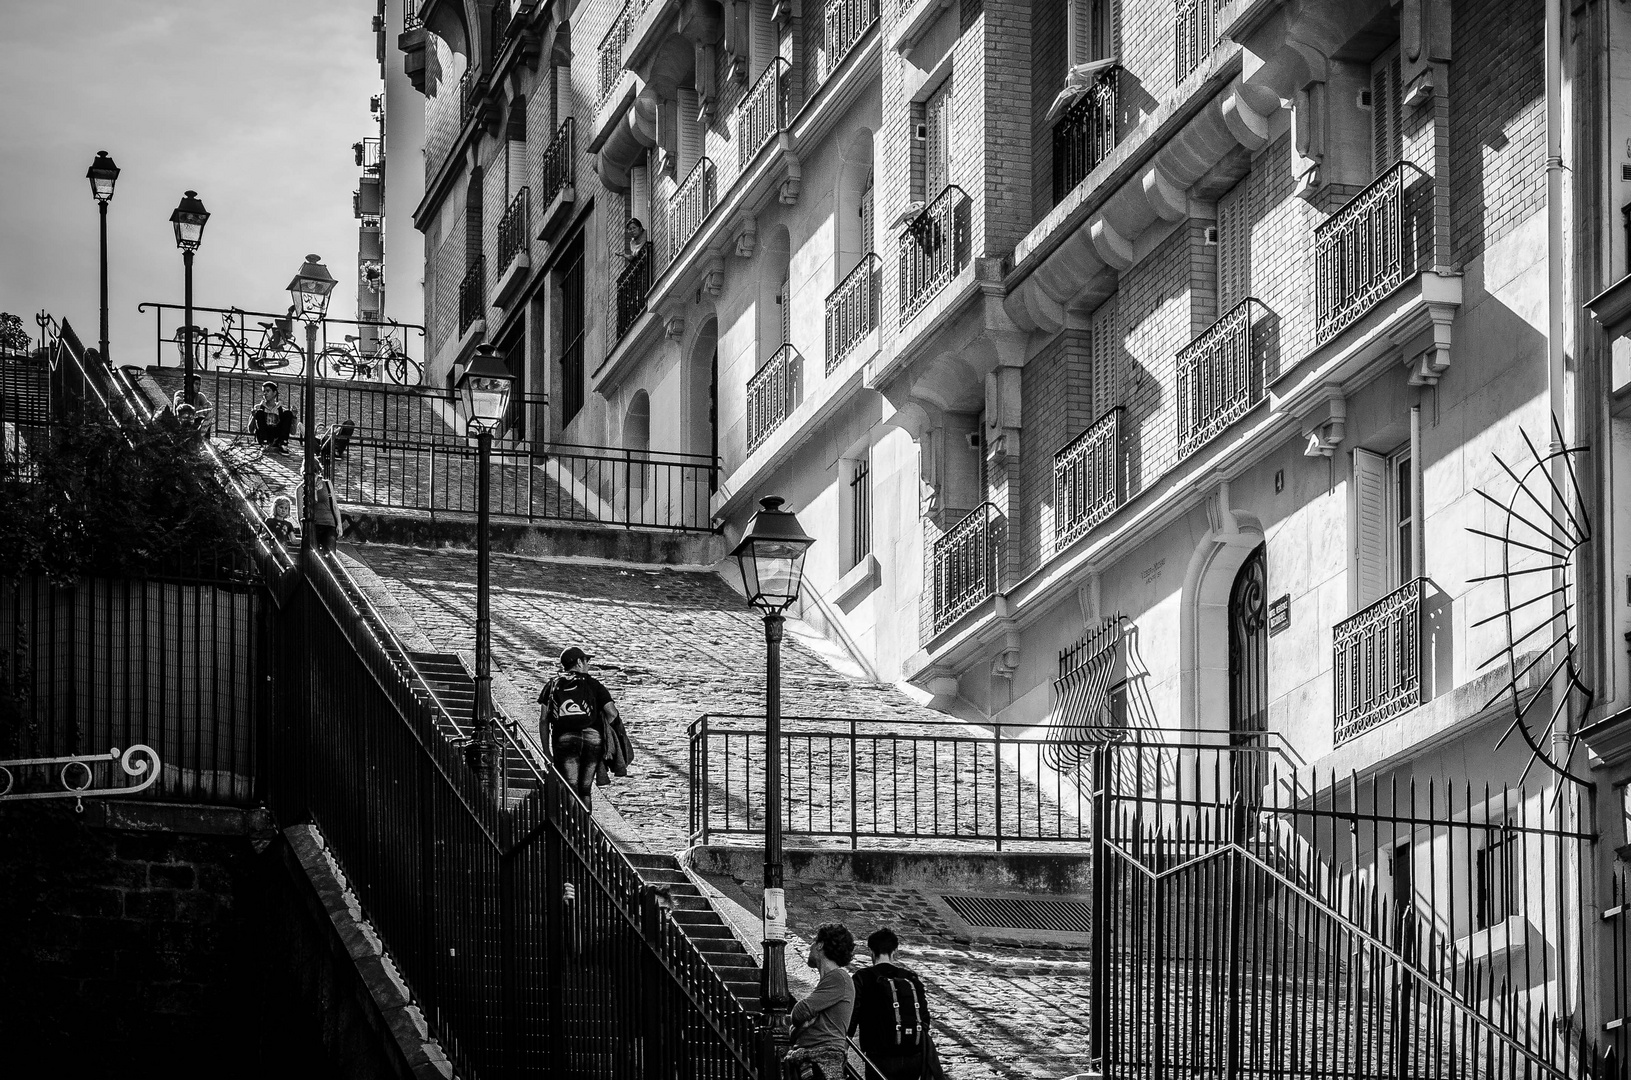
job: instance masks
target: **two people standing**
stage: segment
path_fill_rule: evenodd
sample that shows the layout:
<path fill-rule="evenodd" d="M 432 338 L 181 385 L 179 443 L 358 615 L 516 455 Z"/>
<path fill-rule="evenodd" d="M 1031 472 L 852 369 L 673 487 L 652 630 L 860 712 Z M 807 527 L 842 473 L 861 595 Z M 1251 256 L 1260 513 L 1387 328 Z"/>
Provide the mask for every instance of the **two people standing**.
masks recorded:
<path fill-rule="evenodd" d="M 610 775 L 624 776 L 634 753 L 620 713 L 609 692 L 601 682 L 589 674 L 588 662 L 593 658 L 581 647 L 571 646 L 559 655 L 563 672 L 550 680 L 540 693 L 540 737 L 549 748 L 556 768 L 586 807 L 591 806 L 594 785 L 609 783 Z"/>

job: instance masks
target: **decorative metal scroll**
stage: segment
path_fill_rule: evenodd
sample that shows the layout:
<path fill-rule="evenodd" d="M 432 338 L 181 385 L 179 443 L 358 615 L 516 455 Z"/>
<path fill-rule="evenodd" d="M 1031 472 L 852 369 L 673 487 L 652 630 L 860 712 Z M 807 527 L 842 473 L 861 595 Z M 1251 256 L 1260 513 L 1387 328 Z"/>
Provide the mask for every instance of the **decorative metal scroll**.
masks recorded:
<path fill-rule="evenodd" d="M 1576 552 L 1592 540 L 1574 461 L 1588 450 L 1583 446 L 1564 446 L 1560 424 L 1552 417 L 1553 448 L 1542 454 L 1525 431 L 1523 437 L 1533 462 L 1520 474 L 1496 454 L 1494 458 L 1516 487 L 1504 503 L 1480 489 L 1478 493 L 1504 514 L 1500 532 L 1469 527 L 1468 531 L 1499 542 L 1502 550 L 1501 572 L 1470 578 L 1471 582 L 1501 581 L 1504 601 L 1500 611 L 1473 624 L 1477 627 L 1500 619 L 1505 631 L 1505 643 L 1480 668 L 1505 660 L 1510 675 L 1488 704 L 1509 696 L 1514 718 L 1497 743 L 1497 748 L 1517 731 L 1532 752 L 1523 774 L 1524 778 L 1538 760 L 1560 775 L 1584 786 L 1589 781 L 1569 768 L 1580 737 L 1572 732 L 1564 739 L 1553 738 L 1570 699 L 1578 700 L 1581 714 L 1589 709 L 1596 695 L 1581 679 L 1578 635 L 1573 616 L 1576 599 Z M 1515 600 L 1513 591 L 1542 573 L 1555 575 L 1550 588 Z M 1530 607 L 1549 603 L 1550 613 L 1523 632 L 1515 628 L 1515 616 L 1526 617 Z M 1555 684 L 1562 686 L 1543 725 L 1535 706 Z M 1524 687 L 1525 678 L 1538 670 L 1545 677 Z M 1519 662 L 1527 647 L 1539 648 L 1533 656 Z"/>
<path fill-rule="evenodd" d="M 1055 684 L 1059 704 L 1042 751 L 1047 765 L 1062 771 L 1074 771 L 1081 767 L 1090 746 L 1120 739 L 1124 734 L 1118 727 L 1102 722 L 1108 710 L 1108 691 L 1115 673 L 1115 662 L 1122 640 L 1122 620 L 1118 615 L 1086 634 L 1078 643 L 1060 653 L 1060 675 Z"/>
<path fill-rule="evenodd" d="M 116 747 L 101 755 L 73 755 L 54 757 L 6 760 L 0 761 L 0 802 L 68 798 L 76 799 L 76 810 L 82 810 L 82 798 L 113 795 L 122 796 L 141 792 L 156 783 L 163 766 L 155 750 L 141 743 L 122 751 Z M 53 766 L 60 789 L 13 792 L 18 773 L 27 770 L 51 771 Z M 141 778 L 139 783 L 122 787 L 94 787 L 96 776 L 92 765 L 103 763 L 117 763 L 126 776 Z"/>

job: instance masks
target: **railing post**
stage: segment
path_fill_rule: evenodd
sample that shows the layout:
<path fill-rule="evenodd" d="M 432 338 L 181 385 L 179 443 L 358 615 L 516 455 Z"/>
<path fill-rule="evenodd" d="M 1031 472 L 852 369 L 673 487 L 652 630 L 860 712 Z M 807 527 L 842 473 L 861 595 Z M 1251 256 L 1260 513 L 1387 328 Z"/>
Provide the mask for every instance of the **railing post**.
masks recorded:
<path fill-rule="evenodd" d="M 993 726 L 995 814 L 995 847 L 997 851 L 1002 851 L 1003 827 L 1002 788 L 1001 731 L 1001 723 Z"/>
<path fill-rule="evenodd" d="M 1090 750 L 1092 762 L 1091 821 L 1092 924 L 1091 929 L 1090 977 L 1091 991 L 1089 1045 L 1090 1066 L 1102 1076 L 1108 1073 L 1108 1038 L 1109 998 L 1111 986 L 1108 925 L 1109 901 L 1106 834 L 1108 825 L 1107 799 L 1108 747 L 1100 745 Z"/>
<path fill-rule="evenodd" d="M 852 850 L 857 849 L 859 832 L 858 813 L 857 747 L 858 731 L 856 718 L 850 719 L 849 770 L 851 843 Z"/>

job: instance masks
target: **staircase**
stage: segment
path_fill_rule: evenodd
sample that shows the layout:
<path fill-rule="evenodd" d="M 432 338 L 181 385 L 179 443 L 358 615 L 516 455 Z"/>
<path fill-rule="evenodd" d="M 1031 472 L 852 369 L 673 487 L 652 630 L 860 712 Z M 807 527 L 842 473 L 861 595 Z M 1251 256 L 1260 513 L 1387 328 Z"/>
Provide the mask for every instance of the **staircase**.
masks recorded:
<path fill-rule="evenodd" d="M 674 857 L 667 855 L 629 852 L 627 857 L 639 876 L 649 885 L 669 887 L 674 901 L 672 917 L 706 960 L 718 973 L 739 1002 L 751 1013 L 760 1010 L 760 967 L 713 908 L 710 902 L 690 880 Z"/>
<path fill-rule="evenodd" d="M 475 683 L 456 654 L 403 650 L 406 658 L 428 687 L 434 700 L 439 705 L 438 724 L 450 741 L 462 742 L 473 729 Z M 505 801 L 514 806 L 538 788 L 538 777 L 533 767 L 513 754 L 501 753 Z"/>

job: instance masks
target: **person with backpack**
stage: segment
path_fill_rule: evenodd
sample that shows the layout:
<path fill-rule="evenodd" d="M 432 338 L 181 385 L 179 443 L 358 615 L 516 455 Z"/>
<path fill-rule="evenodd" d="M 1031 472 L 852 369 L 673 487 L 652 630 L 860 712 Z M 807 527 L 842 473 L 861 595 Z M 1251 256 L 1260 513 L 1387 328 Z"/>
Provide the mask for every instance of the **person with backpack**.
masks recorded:
<path fill-rule="evenodd" d="M 586 807 L 591 806 L 593 788 L 604 750 L 607 726 L 621 721 L 616 705 L 604 685 L 588 673 L 589 654 L 576 645 L 564 650 L 559 657 L 564 672 L 552 678 L 540 693 L 540 737 L 550 747 L 555 766 Z"/>
<path fill-rule="evenodd" d="M 895 962 L 900 940 L 887 926 L 874 931 L 866 940 L 874 962 L 854 974 L 855 1003 L 848 1031 L 858 1034 L 859 1046 L 870 1064 L 868 1080 L 941 1080 L 943 1076 L 930 1039 L 930 1018 L 923 984 L 917 974 Z"/>

